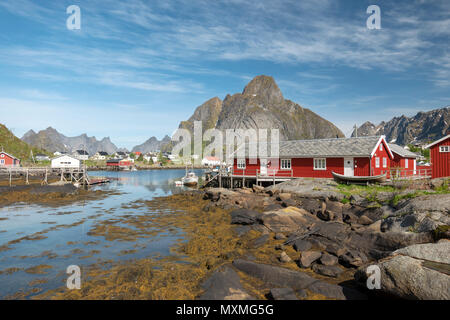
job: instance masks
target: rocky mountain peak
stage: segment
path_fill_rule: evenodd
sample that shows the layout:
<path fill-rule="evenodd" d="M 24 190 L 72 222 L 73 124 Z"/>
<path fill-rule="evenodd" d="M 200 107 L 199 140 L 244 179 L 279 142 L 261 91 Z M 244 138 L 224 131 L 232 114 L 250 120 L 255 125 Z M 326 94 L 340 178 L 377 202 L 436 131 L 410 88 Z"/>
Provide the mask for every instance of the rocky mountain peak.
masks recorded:
<path fill-rule="evenodd" d="M 246 96 L 263 98 L 264 101 L 269 102 L 277 102 L 279 103 L 284 101 L 284 98 L 280 89 L 276 83 L 273 77 L 264 75 L 259 75 L 261 76 L 257 76 L 250 81 L 244 89 L 242 95 Z"/>

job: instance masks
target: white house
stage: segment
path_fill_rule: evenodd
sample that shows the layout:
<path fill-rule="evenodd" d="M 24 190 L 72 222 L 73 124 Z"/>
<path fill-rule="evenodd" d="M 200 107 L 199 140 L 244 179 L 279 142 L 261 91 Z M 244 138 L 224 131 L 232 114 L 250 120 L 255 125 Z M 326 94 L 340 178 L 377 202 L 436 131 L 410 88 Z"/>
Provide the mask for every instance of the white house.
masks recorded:
<path fill-rule="evenodd" d="M 96 153 L 91 159 L 94 160 L 106 160 L 107 156 L 108 158 L 108 153 L 103 151 L 100 151 Z"/>
<path fill-rule="evenodd" d="M 80 160 L 68 155 L 63 155 L 58 157 L 51 160 L 51 167 L 54 168 L 64 168 L 77 169 L 81 168 L 81 162 Z"/>
<path fill-rule="evenodd" d="M 89 155 L 87 151 L 83 150 L 76 150 L 73 154 L 74 157 L 80 160 L 87 160 L 89 159 Z"/>
<path fill-rule="evenodd" d="M 50 157 L 48 155 L 44 154 L 36 154 L 35 157 L 36 161 L 46 161 L 50 160 Z"/>

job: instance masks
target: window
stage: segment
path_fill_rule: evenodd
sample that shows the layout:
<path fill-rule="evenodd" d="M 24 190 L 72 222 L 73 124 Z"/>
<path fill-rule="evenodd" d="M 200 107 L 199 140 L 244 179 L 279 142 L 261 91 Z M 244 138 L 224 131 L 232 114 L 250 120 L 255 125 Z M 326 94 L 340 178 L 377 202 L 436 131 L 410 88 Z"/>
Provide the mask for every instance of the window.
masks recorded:
<path fill-rule="evenodd" d="M 4 158 L 6 156 L 3 154 L 1 154 L 1 157 Z"/>
<path fill-rule="evenodd" d="M 237 168 L 240 169 L 245 169 L 246 167 L 246 160 L 244 159 L 238 159 L 237 162 Z"/>
<path fill-rule="evenodd" d="M 281 159 L 281 169 L 283 170 L 287 170 L 291 169 L 291 159 Z"/>
<path fill-rule="evenodd" d="M 0 164 L 5 164 L 5 160 L 3 159 L 1 159 L 0 162 Z"/>
<path fill-rule="evenodd" d="M 377 157 L 375 159 L 375 167 L 378 168 L 380 167 L 380 159 L 381 158 Z"/>
<path fill-rule="evenodd" d="M 405 159 L 405 168 L 406 170 L 409 166 L 409 159 Z"/>
<path fill-rule="evenodd" d="M 314 170 L 326 170 L 326 159 L 324 158 L 318 158 L 314 159 Z"/>
<path fill-rule="evenodd" d="M 440 152 L 450 152 L 450 146 L 440 146 Z"/>
<path fill-rule="evenodd" d="M 383 168 L 387 168 L 387 158 L 385 157 L 383 157 Z"/>
<path fill-rule="evenodd" d="M 383 146 L 381 142 L 380 144 L 379 151 L 383 151 Z"/>

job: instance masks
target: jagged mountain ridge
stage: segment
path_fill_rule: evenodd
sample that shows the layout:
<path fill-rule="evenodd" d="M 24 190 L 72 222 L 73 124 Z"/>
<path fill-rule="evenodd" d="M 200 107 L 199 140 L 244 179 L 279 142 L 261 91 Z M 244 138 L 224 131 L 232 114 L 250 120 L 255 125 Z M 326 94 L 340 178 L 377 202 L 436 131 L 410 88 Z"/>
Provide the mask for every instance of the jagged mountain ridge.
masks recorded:
<path fill-rule="evenodd" d="M 289 100 L 285 100 L 281 91 L 273 78 L 269 76 L 262 75 L 256 77 L 247 84 L 242 93 L 227 95 L 223 102 L 217 97 L 209 100 L 197 108 L 189 120 L 181 122 L 180 127 L 193 131 L 193 121 L 203 121 L 203 130 L 214 128 L 222 130 L 233 129 L 279 129 L 281 140 L 311 139 L 344 137 L 343 133 L 333 124 L 311 111 Z"/>
<path fill-rule="evenodd" d="M 433 110 L 426 112 L 420 112 L 411 118 L 404 115 L 392 119 L 384 123 L 384 121 L 377 125 L 367 121 L 357 129 L 357 136 L 385 135 L 388 141 L 401 145 L 406 145 L 412 143 L 424 144 L 441 138 L 446 135 L 450 134 L 450 106 Z M 355 129 L 352 134 L 352 137 L 356 135 Z"/>
<path fill-rule="evenodd" d="M 162 146 L 163 146 L 171 142 L 171 138 L 170 137 L 166 135 L 161 141 L 156 138 L 157 137 L 152 137 L 142 144 L 137 146 L 133 147 L 132 152 L 140 152 L 144 153 L 160 151 Z"/>
<path fill-rule="evenodd" d="M 37 133 L 32 130 L 28 131 L 22 138 L 22 140 L 31 145 L 51 152 L 61 151 L 70 152 L 77 150 L 86 150 L 91 155 L 92 155 L 99 151 L 104 151 L 111 154 L 117 151 L 118 149 L 111 141 L 109 137 L 104 138 L 100 141 L 93 137 L 88 137 L 86 133 L 75 137 L 67 137 L 51 127 L 48 128 Z"/>
<path fill-rule="evenodd" d="M 35 156 L 38 153 L 43 153 L 44 151 L 37 148 L 34 148 L 14 135 L 7 127 L 0 123 L 0 151 L 2 150 L 22 160 L 26 159 L 26 160 L 31 158 L 31 150 Z"/>

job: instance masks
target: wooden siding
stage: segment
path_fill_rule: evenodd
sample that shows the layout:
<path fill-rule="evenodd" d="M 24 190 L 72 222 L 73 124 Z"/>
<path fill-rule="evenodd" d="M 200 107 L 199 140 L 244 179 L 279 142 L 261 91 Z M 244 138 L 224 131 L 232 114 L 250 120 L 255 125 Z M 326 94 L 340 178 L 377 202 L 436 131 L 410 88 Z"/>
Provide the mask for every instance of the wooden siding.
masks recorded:
<path fill-rule="evenodd" d="M 389 170 L 390 168 L 391 157 L 388 151 L 387 152 L 387 147 L 385 142 L 386 141 L 382 140 L 382 149 L 380 152 L 380 145 L 377 145 L 376 150 L 371 160 L 371 174 L 372 176 L 379 175 Z M 377 169 L 376 164 L 376 160 L 377 156 L 380 160 L 379 166 Z M 387 159 L 386 167 L 383 167 L 383 158 Z"/>
<path fill-rule="evenodd" d="M 450 138 L 447 139 L 431 147 L 430 150 L 432 169 L 432 178 L 446 177 L 450 177 L 450 152 L 439 152 L 440 146 L 450 146 Z"/>

